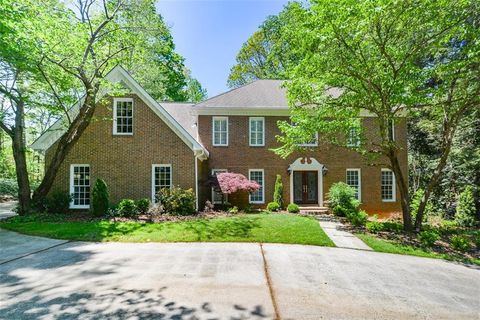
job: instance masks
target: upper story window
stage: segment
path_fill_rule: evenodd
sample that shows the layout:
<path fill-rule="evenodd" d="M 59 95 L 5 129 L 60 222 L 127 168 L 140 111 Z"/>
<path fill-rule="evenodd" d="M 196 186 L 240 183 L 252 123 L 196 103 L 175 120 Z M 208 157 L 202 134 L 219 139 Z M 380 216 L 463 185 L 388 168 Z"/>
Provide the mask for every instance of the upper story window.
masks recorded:
<path fill-rule="evenodd" d="M 298 144 L 300 145 L 298 146 L 305 147 L 317 147 L 318 145 L 318 132 L 313 135 L 311 140 L 305 143 Z"/>
<path fill-rule="evenodd" d="M 381 193 L 382 201 L 385 202 L 395 202 L 396 200 L 396 192 L 395 177 L 393 171 L 389 169 L 383 168 L 381 170 Z"/>
<path fill-rule="evenodd" d="M 113 126 L 113 133 L 116 135 L 133 135 L 133 98 L 114 98 L 113 119 L 114 117 Z"/>
<path fill-rule="evenodd" d="M 249 120 L 249 145 L 252 146 L 264 146 L 265 144 L 265 118 L 263 117 L 250 117 Z"/>
<path fill-rule="evenodd" d="M 355 198 L 360 201 L 361 199 L 361 170 L 359 169 L 346 169 L 346 184 L 353 188 L 355 191 Z"/>
<path fill-rule="evenodd" d="M 228 117 L 213 117 L 212 120 L 212 128 L 213 146 L 228 146 Z"/>
<path fill-rule="evenodd" d="M 389 140 L 391 141 L 395 141 L 395 126 L 394 121 L 393 119 L 389 121 L 388 126 L 388 132 Z"/>
<path fill-rule="evenodd" d="M 351 128 L 350 129 L 347 138 L 347 147 L 359 147 L 360 145 L 360 139 L 358 129 L 359 128 L 353 127 Z"/>

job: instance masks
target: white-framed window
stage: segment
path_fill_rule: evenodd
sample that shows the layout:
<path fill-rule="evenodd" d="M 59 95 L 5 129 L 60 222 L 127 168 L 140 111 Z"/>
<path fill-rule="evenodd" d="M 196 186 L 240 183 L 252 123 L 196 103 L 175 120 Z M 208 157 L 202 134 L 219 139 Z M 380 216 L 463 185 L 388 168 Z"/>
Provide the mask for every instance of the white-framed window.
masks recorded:
<path fill-rule="evenodd" d="M 389 121 L 388 126 L 388 134 L 390 141 L 395 141 L 395 126 L 394 121 L 393 119 Z"/>
<path fill-rule="evenodd" d="M 299 144 L 299 146 L 304 147 L 317 147 L 318 145 L 318 132 L 313 135 L 311 140 L 305 143 Z"/>
<path fill-rule="evenodd" d="M 152 202 L 155 203 L 156 201 L 156 195 L 161 189 L 166 188 L 172 188 L 172 168 L 171 164 L 152 164 Z"/>
<path fill-rule="evenodd" d="M 218 204 L 222 203 L 222 193 L 215 190 L 216 189 L 212 187 L 212 191 L 211 189 L 212 195 L 212 203 L 214 204 Z M 212 176 L 216 176 L 217 173 L 226 172 L 228 171 L 225 169 L 212 169 Z M 223 194 L 223 200 L 226 201 L 227 201 L 227 194 Z"/>
<path fill-rule="evenodd" d="M 359 147 L 360 145 L 360 138 L 359 134 L 358 129 L 357 127 L 353 127 L 349 129 L 349 132 L 347 138 L 347 147 Z"/>
<path fill-rule="evenodd" d="M 396 185 L 395 178 L 394 174 L 392 170 L 386 168 L 382 168 L 381 171 L 381 193 L 382 201 L 385 202 L 395 202 L 396 200 Z"/>
<path fill-rule="evenodd" d="M 357 200 L 361 201 L 361 169 L 355 168 L 353 169 L 346 169 L 346 184 L 353 188 L 355 191 L 355 196 Z"/>
<path fill-rule="evenodd" d="M 213 117 L 212 120 L 212 132 L 213 146 L 228 146 L 228 117 Z"/>
<path fill-rule="evenodd" d="M 114 119 L 113 124 L 113 134 L 118 135 L 133 135 L 133 98 L 114 98 L 113 119 Z"/>
<path fill-rule="evenodd" d="M 249 145 L 252 146 L 264 146 L 265 144 L 265 118 L 263 117 L 250 117 L 249 120 Z"/>
<path fill-rule="evenodd" d="M 249 172 L 249 179 L 253 181 L 255 181 L 261 186 L 258 190 L 254 192 L 249 195 L 249 203 L 254 204 L 261 204 L 265 202 L 264 197 L 264 170 L 262 169 L 250 169 Z"/>
<path fill-rule="evenodd" d="M 90 166 L 87 164 L 72 164 L 70 167 L 70 192 L 72 199 L 70 203 L 70 208 L 77 209 L 88 209 L 90 206 Z"/>

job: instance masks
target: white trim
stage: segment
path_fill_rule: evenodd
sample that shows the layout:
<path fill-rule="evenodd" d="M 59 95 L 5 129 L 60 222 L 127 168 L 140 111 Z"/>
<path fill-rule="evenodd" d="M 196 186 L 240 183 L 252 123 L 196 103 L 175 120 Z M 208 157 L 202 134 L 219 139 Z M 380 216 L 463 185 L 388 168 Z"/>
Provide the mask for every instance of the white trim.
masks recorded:
<path fill-rule="evenodd" d="M 215 192 L 213 186 L 211 189 L 211 199 L 213 204 L 220 204 L 223 202 L 215 201 L 214 198 L 214 194 L 218 192 Z M 219 173 L 224 172 L 228 172 L 228 170 L 226 169 L 213 169 L 212 168 L 211 173 L 212 176 L 218 172 Z M 226 194 L 224 194 L 224 198 L 223 198 L 226 203 L 228 200 L 228 195 Z"/>
<path fill-rule="evenodd" d="M 360 146 L 360 138 L 359 133 L 357 129 L 359 128 L 355 127 L 351 127 L 349 130 L 346 143 L 346 146 L 350 148 L 356 148 Z M 352 134 L 351 134 L 353 130 L 355 130 L 356 136 L 354 137 L 355 141 L 354 143 L 351 142 Z"/>
<path fill-rule="evenodd" d="M 315 135 L 315 141 L 314 143 L 310 143 L 298 144 L 299 147 L 318 147 L 319 141 L 318 142 L 319 138 L 318 132 L 316 132 Z"/>
<path fill-rule="evenodd" d="M 158 168 L 165 167 L 169 167 L 170 169 L 170 182 L 169 180 L 170 185 L 170 189 L 172 188 L 173 184 L 173 172 L 172 165 L 170 164 L 152 164 L 151 182 L 152 202 L 153 203 L 155 203 L 155 169 Z"/>
<path fill-rule="evenodd" d="M 293 171 L 317 171 L 317 182 L 318 184 L 317 189 L 318 195 L 318 204 L 321 208 L 323 205 L 323 171 L 324 165 L 319 163 L 317 160 L 311 157 L 307 157 L 303 158 L 299 158 L 294 161 L 289 167 L 290 177 L 290 203 L 294 203 L 293 177 Z"/>
<path fill-rule="evenodd" d="M 215 146 L 228 146 L 229 142 L 229 118 L 225 116 L 214 116 L 216 117 L 212 117 L 212 145 Z M 221 121 L 226 121 L 226 143 L 222 144 L 223 143 L 215 143 L 215 126 L 214 124 L 216 120 Z"/>
<path fill-rule="evenodd" d="M 263 107 L 259 106 L 251 107 L 244 106 L 228 107 L 229 106 L 221 107 L 213 107 L 195 106 L 191 112 L 196 115 L 214 115 L 237 116 L 290 116 L 290 110 L 288 106 L 283 106 Z M 360 112 L 360 117 L 376 117 L 376 115 L 362 108 Z"/>
<path fill-rule="evenodd" d="M 197 156 L 194 156 L 194 160 L 195 162 L 194 166 L 195 182 L 195 198 L 196 196 L 195 206 L 197 211 L 199 210 L 199 206 L 198 189 L 198 163 Z"/>
<path fill-rule="evenodd" d="M 113 124 L 112 122 L 113 130 L 113 135 L 127 136 L 131 136 L 133 135 L 134 127 L 134 103 L 133 98 L 119 97 L 115 97 L 113 100 Z M 117 116 L 118 118 L 117 111 L 117 102 L 131 102 L 132 104 L 132 132 L 127 132 L 125 133 L 121 132 L 117 132 Z"/>
<path fill-rule="evenodd" d="M 390 138 L 390 131 L 391 130 L 392 136 L 392 141 L 395 141 L 396 140 L 395 127 L 395 122 L 393 118 L 391 121 L 392 122 L 389 122 L 388 127 L 388 135 Z M 391 129 L 390 128 L 390 124 L 391 124 Z"/>
<path fill-rule="evenodd" d="M 74 168 L 77 167 L 88 167 L 89 169 L 89 176 L 90 174 L 89 180 L 90 184 L 89 186 L 91 189 L 91 174 L 90 165 L 88 164 L 71 164 L 70 167 L 69 189 L 69 192 L 72 198 L 70 202 L 69 207 L 71 209 L 89 209 L 91 205 L 74 205 L 74 201 L 73 197 L 74 191 Z M 91 200 L 91 196 L 89 196 L 90 201 Z"/>
<path fill-rule="evenodd" d="M 265 117 L 249 117 L 249 146 L 256 147 L 261 147 L 265 146 L 265 129 L 266 131 L 265 124 Z M 262 144 L 253 144 L 252 141 L 252 121 L 258 121 L 258 120 L 262 121 Z"/>
<path fill-rule="evenodd" d="M 381 172 L 391 172 L 392 174 L 392 199 L 383 199 L 382 192 L 381 194 L 382 180 L 382 176 L 380 176 L 380 193 L 382 202 L 396 202 L 396 181 L 395 174 L 391 169 L 387 168 L 381 168 Z"/>
<path fill-rule="evenodd" d="M 265 202 L 265 184 L 266 186 L 265 179 L 265 174 L 264 169 L 249 169 L 248 174 L 248 179 L 251 180 L 251 172 L 262 172 L 262 184 L 261 188 L 262 200 L 260 201 L 252 201 L 251 198 L 251 194 L 249 194 L 249 203 L 252 204 L 264 204 Z"/>
<path fill-rule="evenodd" d="M 357 200 L 361 201 L 362 198 L 361 193 L 362 188 L 361 185 L 361 169 L 359 168 L 348 168 L 346 169 L 345 178 L 345 183 L 347 183 L 347 179 L 348 171 L 358 172 L 358 198 Z"/>

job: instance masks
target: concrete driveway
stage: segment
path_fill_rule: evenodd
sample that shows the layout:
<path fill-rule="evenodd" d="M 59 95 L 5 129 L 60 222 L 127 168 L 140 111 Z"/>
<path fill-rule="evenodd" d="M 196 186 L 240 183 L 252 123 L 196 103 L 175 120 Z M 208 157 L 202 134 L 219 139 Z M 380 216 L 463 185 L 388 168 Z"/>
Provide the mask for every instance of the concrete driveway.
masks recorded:
<path fill-rule="evenodd" d="M 16 215 L 16 213 L 14 211 L 14 209 L 17 203 L 17 201 L 10 201 L 6 202 L 0 202 L 0 220 L 8 218 Z"/>
<path fill-rule="evenodd" d="M 0 319 L 273 319 L 277 317 L 281 319 L 480 319 L 480 269 L 438 260 L 386 254 L 357 250 L 294 245 L 223 243 L 181 243 L 159 244 L 52 242 L 50 246 L 0 263 Z M 10 236 L 19 238 L 6 246 L 16 246 L 20 241 L 34 242 L 39 239 L 8 232 Z M 0 237 L 0 248 L 6 245 Z"/>

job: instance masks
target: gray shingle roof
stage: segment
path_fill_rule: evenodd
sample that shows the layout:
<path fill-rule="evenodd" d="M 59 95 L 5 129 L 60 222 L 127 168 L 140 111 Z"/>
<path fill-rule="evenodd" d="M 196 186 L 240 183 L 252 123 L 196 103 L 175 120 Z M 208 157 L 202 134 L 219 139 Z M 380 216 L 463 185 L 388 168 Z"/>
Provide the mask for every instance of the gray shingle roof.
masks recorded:
<path fill-rule="evenodd" d="M 285 80 L 258 80 L 246 85 L 226 92 L 206 100 L 195 105 L 194 107 L 239 107 L 252 108 L 259 107 L 263 108 L 274 107 L 288 107 L 285 88 L 282 88 L 282 84 Z"/>
<path fill-rule="evenodd" d="M 195 139 L 197 139 L 197 135 L 198 129 L 196 122 L 196 116 L 192 115 L 191 111 L 194 104 L 192 103 L 187 103 L 165 102 L 158 102 L 178 123 Z"/>

